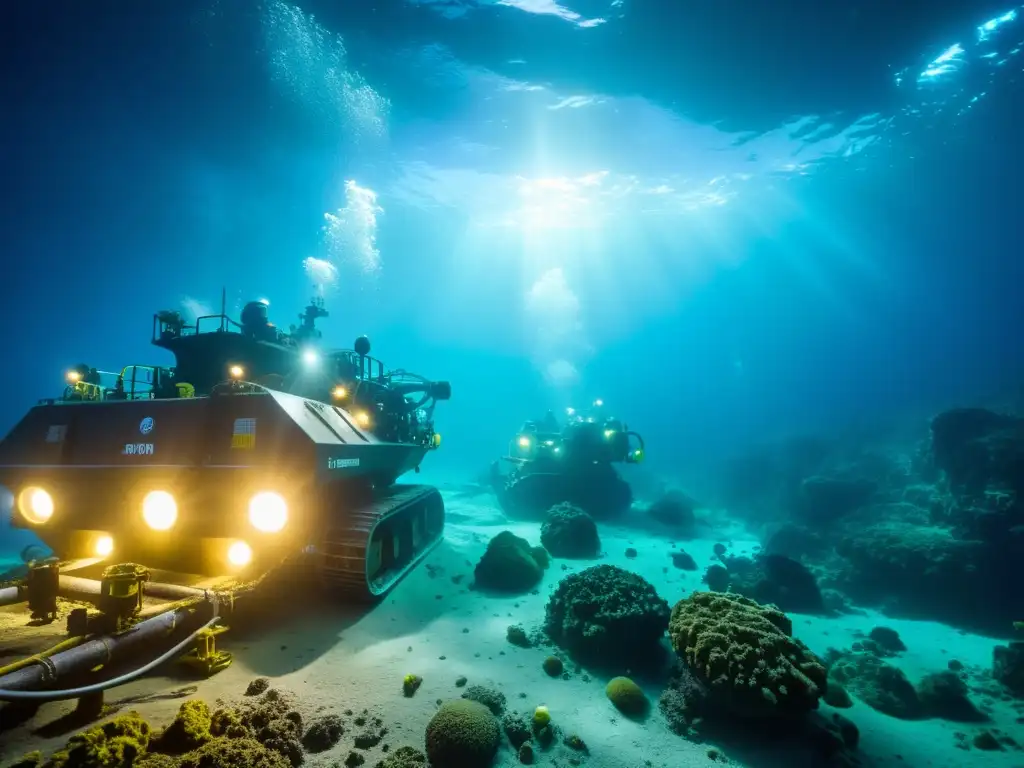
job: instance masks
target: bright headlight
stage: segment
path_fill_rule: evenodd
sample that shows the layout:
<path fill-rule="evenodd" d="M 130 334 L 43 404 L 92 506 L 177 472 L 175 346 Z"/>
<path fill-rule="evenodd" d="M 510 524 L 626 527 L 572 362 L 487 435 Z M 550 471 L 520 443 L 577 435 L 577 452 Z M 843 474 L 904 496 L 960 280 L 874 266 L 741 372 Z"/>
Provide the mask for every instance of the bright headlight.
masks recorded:
<path fill-rule="evenodd" d="M 249 504 L 249 521 L 258 530 L 265 533 L 276 533 L 283 529 L 287 522 L 288 513 L 287 504 L 282 496 L 273 492 L 266 491 L 255 494 Z"/>
<path fill-rule="evenodd" d="M 25 488 L 19 495 L 17 502 L 18 509 L 24 518 L 30 523 L 36 525 L 43 525 L 52 517 L 54 510 L 54 503 L 51 495 L 42 488 L 31 486 Z"/>
<path fill-rule="evenodd" d="M 251 547 L 246 543 L 242 541 L 236 541 L 229 546 L 227 553 L 228 562 L 233 566 L 238 567 L 243 567 L 247 565 L 251 562 L 253 554 Z"/>
<path fill-rule="evenodd" d="M 108 535 L 103 535 L 95 540 L 94 547 L 94 554 L 98 557 L 104 558 L 108 556 L 113 552 L 114 544 L 112 537 Z"/>
<path fill-rule="evenodd" d="M 144 521 L 151 529 L 161 531 L 168 530 L 175 524 L 178 513 L 177 505 L 173 496 L 165 491 L 151 491 L 143 500 L 142 511 Z"/>

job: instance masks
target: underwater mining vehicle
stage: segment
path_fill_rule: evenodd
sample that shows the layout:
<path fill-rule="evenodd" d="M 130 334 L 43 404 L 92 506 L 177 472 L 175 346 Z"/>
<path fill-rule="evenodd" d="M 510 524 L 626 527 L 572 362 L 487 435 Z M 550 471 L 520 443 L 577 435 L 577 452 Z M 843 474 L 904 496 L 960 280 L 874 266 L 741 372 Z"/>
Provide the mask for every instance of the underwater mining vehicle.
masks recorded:
<path fill-rule="evenodd" d="M 550 410 L 542 420 L 527 421 L 509 445 L 508 454 L 501 459 L 513 466 L 509 474 L 502 473 L 500 461 L 493 462 L 491 469 L 491 484 L 503 509 L 512 516 L 539 517 L 556 504 L 565 502 L 573 504 L 599 519 L 613 518 L 629 509 L 633 499 L 631 487 L 616 473 L 613 463 L 635 464 L 643 461 L 645 448 L 642 437 L 617 418 L 605 415 L 603 401 L 596 400 L 591 411 L 584 414 L 568 407 L 564 427 Z"/>
<path fill-rule="evenodd" d="M 315 322 L 328 314 L 321 299 L 314 299 L 288 333 L 269 323 L 267 303 L 247 303 L 238 323 L 222 313 L 198 318 L 191 326 L 176 312 L 160 312 L 153 316 L 152 344 L 175 355 L 174 367 L 131 365 L 111 375 L 82 364 L 69 372 L 62 397 L 39 402 L 0 443 L 0 482 L 15 495 L 14 525 L 32 529 L 62 561 L 88 557 L 184 574 L 216 576 L 262 574 L 284 563 L 309 563 L 323 584 L 346 599 L 374 599 L 386 593 L 442 539 L 446 511 L 439 491 L 429 486 L 395 484 L 401 474 L 418 470 L 424 457 L 441 444 L 432 419 L 436 402 L 450 399 L 450 384 L 386 367 L 370 355 L 370 340 L 359 336 L 351 350 L 325 350 Z"/>

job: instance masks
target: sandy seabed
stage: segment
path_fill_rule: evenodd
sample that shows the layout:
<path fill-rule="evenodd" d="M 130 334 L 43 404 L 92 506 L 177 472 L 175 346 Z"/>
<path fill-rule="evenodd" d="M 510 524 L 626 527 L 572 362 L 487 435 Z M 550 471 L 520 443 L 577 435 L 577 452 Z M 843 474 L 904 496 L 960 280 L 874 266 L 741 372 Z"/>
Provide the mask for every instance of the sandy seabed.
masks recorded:
<path fill-rule="evenodd" d="M 673 541 L 635 529 L 601 525 L 603 557 L 596 561 L 553 561 L 536 593 L 501 598 L 471 590 L 472 570 L 492 535 L 506 529 L 539 544 L 539 523 L 509 522 L 490 496 L 444 491 L 449 511 L 445 540 L 384 601 L 369 612 L 356 614 L 341 606 L 287 616 L 260 632 L 227 632 L 221 645 L 234 654 L 234 664 L 211 678 L 197 681 L 171 676 L 149 677 L 107 693 L 108 704 L 136 710 L 156 724 L 169 723 L 184 697 L 201 697 L 209 702 L 237 700 L 254 677 L 270 677 L 271 686 L 293 695 L 298 709 L 308 715 L 367 709 L 383 719 L 389 730 L 381 744 L 364 752 L 367 767 L 383 757 L 382 745 L 423 747 L 423 733 L 438 701 L 460 697 L 457 678 L 498 689 L 506 696 L 509 710 L 531 711 L 543 703 L 564 733 L 577 733 L 590 748 L 583 765 L 605 768 L 683 768 L 722 765 L 707 758 L 708 748 L 718 747 L 735 766 L 815 766 L 815 759 L 808 754 L 758 742 L 753 734 L 732 744 L 693 743 L 669 731 L 656 705 L 647 719 L 635 722 L 620 715 L 604 696 L 607 676 L 568 665 L 569 679 L 551 678 L 541 668 L 550 647 L 516 648 L 505 639 L 509 624 L 522 624 L 529 632 L 542 626 L 546 599 L 561 577 L 599 562 L 631 569 L 650 581 L 670 604 L 699 588 L 703 567 L 712 561 L 715 538 L 681 543 L 701 567 L 694 573 L 672 568 Z M 1023 752 L 987 752 L 957 748 L 957 731 L 971 738 L 981 727 L 934 720 L 907 722 L 888 717 L 855 700 L 854 707 L 840 711 L 858 725 L 861 734 L 860 753 L 864 765 L 921 768 L 1024 768 Z M 914 681 L 957 658 L 976 676 L 990 668 L 994 641 L 934 623 L 896 620 L 868 612 L 833 619 L 791 614 L 795 634 L 821 655 L 829 647 L 845 648 L 879 623 L 897 629 L 909 649 L 893 662 Z M 0 759 L 5 764 L 30 749 L 54 750 L 62 746 L 68 734 L 52 735 L 48 726 L 72 709 L 73 703 L 47 704 L 23 726 L 0 734 Z M 1012 706 L 1002 701 L 984 702 L 974 695 L 976 703 L 989 705 L 993 721 L 984 726 L 1013 734 L 1022 730 Z M 306 766 L 341 765 L 352 748 L 350 732 L 329 752 L 307 756 Z M 411 699 L 402 695 L 402 679 L 409 672 L 423 677 L 422 687 Z M 565 751 L 540 756 L 537 765 L 567 765 Z M 506 746 L 494 766 L 519 766 L 517 756 Z M 730 550 L 737 555 L 750 550 L 756 543 L 732 537 Z M 660 686 L 652 685 L 647 694 L 656 703 Z M 635 560 L 624 556 L 627 546 L 639 551 Z"/>

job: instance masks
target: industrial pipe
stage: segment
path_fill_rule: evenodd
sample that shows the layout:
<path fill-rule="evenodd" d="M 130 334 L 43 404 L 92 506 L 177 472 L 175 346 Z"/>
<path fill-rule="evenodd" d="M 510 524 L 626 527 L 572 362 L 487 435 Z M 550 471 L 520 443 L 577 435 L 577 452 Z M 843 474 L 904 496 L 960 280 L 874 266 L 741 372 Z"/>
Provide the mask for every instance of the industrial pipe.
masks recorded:
<path fill-rule="evenodd" d="M 157 658 L 145 665 L 106 681 L 71 689 L 40 691 L 23 691 L 0 689 L 0 700 L 42 702 L 72 699 L 108 690 L 141 677 L 171 659 L 182 654 L 194 642 L 201 632 L 217 624 L 220 617 L 214 617 L 193 632 L 189 636 Z"/>
<path fill-rule="evenodd" d="M 195 606 L 166 612 L 138 624 L 121 634 L 98 637 L 21 669 L 0 677 L 0 700 L 31 699 L 41 701 L 75 698 L 86 693 L 118 685 L 142 674 L 182 651 L 205 626 L 210 626 L 218 620 L 216 602 L 209 605 L 214 615 L 192 632 L 188 638 L 153 662 L 120 678 L 115 682 L 102 683 L 73 691 L 47 691 L 27 690 L 46 686 L 64 677 L 113 663 L 143 650 L 154 641 L 166 636 L 184 624 L 197 623 Z"/>
<path fill-rule="evenodd" d="M 13 604 L 24 601 L 26 598 L 19 587 L 15 586 L 9 586 L 11 587 L 0 588 L 0 606 L 4 606 Z"/>
<path fill-rule="evenodd" d="M 180 599 L 202 597 L 207 593 L 203 589 L 181 585 L 150 582 L 143 582 L 142 587 L 144 595 L 168 599 Z M 98 580 L 61 574 L 59 578 L 59 587 L 62 593 L 83 595 L 98 596 L 101 590 L 101 582 Z"/>

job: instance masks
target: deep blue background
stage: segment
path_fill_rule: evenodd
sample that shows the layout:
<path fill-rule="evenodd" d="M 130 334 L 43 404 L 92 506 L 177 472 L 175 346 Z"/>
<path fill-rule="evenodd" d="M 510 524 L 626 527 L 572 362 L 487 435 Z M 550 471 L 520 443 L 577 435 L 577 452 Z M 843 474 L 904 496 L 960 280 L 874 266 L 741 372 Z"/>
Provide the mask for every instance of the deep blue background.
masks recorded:
<path fill-rule="evenodd" d="M 65 2 L 7 4 L 0 13 L 0 314 L 6 338 L 0 429 L 7 429 L 35 399 L 59 391 L 61 370 L 84 359 L 107 369 L 155 358 L 148 348 L 150 314 L 190 293 L 214 300 L 220 288 L 276 287 L 275 305 L 296 313 L 307 296 L 297 264 L 317 247 L 322 212 L 337 207 L 338 186 L 363 162 L 329 129 L 295 112 L 269 83 L 260 51 L 259 4 L 221 5 L 217 15 L 198 2 Z M 869 172 L 841 167 L 793 184 L 805 214 L 764 233 L 736 228 L 731 245 L 746 255 L 741 267 L 718 272 L 705 288 L 623 336 L 609 333 L 586 368 L 587 392 L 604 397 L 649 437 L 654 465 L 672 471 L 788 429 L 820 428 L 973 397 L 1017 383 L 1021 364 L 1022 278 L 1020 83 L 1007 74 L 967 120 L 924 121 L 877 152 Z M 833 110 L 897 112 L 903 97 L 892 88 L 892 71 L 1009 7 L 1004 3 L 634 2 L 619 22 L 589 31 L 503 7 L 484 9 L 454 21 L 392 0 L 307 4 L 324 24 L 344 35 L 353 65 L 393 104 L 392 121 L 443 120 L 458 109 L 458 95 L 409 87 L 389 50 L 440 42 L 464 60 L 497 69 L 510 58 L 524 58 L 527 78 L 614 95 L 638 95 L 702 121 L 720 121 L 739 130 L 767 130 L 788 116 Z M 470 471 L 500 450 L 519 420 L 562 398 L 545 389 L 518 343 L 519 294 L 461 310 L 430 298 L 459 221 L 389 205 L 378 242 L 388 266 L 374 291 L 336 307 L 328 328 L 343 340 L 368 331 L 385 360 L 454 381 L 456 397 L 441 415 L 446 451 L 436 461 Z M 821 222 L 840 221 L 866 259 L 886 272 L 886 291 L 852 268 L 821 233 Z M 451 338 L 444 322 L 429 317 L 450 311 L 509 319 L 487 344 Z M 850 312 L 793 278 L 794 263 L 812 263 Z M 726 343 L 741 346 L 745 377 L 732 376 Z M 606 314 L 592 303 L 584 309 L 599 341 Z M 232 185 L 199 184 L 210 166 Z"/>

